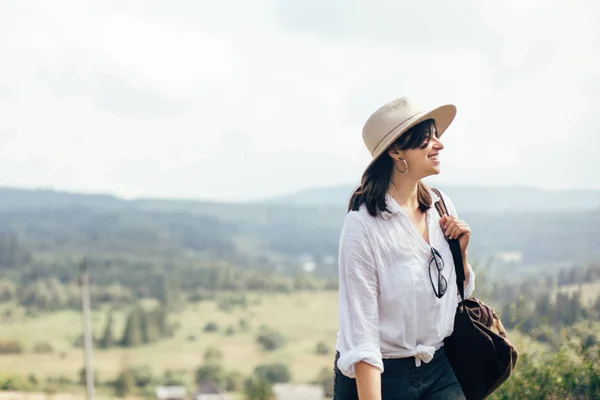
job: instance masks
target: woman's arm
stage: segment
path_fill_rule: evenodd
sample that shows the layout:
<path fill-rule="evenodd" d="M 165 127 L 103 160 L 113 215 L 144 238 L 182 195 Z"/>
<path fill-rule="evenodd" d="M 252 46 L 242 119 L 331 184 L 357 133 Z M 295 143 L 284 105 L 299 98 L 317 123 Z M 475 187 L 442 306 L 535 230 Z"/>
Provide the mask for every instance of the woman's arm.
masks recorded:
<path fill-rule="evenodd" d="M 379 336 L 379 324 L 378 301 L 379 283 L 376 262 L 367 229 L 357 214 L 349 213 L 346 218 L 340 238 L 339 271 L 339 332 L 337 349 L 340 353 L 337 365 L 342 373 L 351 378 L 356 378 L 362 400 L 380 399 L 381 393 L 380 375 L 383 371 L 383 363 L 380 349 Z"/>
<path fill-rule="evenodd" d="M 381 400 L 381 373 L 379 369 L 367 363 L 360 361 L 355 366 L 357 387 L 358 391 L 359 400 Z"/>

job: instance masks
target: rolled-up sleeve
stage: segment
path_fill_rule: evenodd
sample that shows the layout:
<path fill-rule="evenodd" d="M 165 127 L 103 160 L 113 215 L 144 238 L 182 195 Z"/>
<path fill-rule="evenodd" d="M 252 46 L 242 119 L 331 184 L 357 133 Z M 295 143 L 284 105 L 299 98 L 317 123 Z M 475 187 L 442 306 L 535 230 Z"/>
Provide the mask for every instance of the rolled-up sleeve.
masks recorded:
<path fill-rule="evenodd" d="M 337 366 L 343 374 L 351 378 L 355 378 L 355 364 L 362 361 L 374 366 L 383 372 L 383 365 L 379 339 L 379 327 L 378 294 L 379 290 L 377 269 L 373 250 L 364 223 L 351 211 L 347 216 L 340 236 L 339 257 L 339 328 L 337 349 L 340 353 Z"/>
<path fill-rule="evenodd" d="M 469 262 L 467 265 L 468 265 L 469 277 L 464 289 L 464 294 L 465 298 L 468 298 L 472 296 L 475 290 L 475 273 L 472 267 Z"/>

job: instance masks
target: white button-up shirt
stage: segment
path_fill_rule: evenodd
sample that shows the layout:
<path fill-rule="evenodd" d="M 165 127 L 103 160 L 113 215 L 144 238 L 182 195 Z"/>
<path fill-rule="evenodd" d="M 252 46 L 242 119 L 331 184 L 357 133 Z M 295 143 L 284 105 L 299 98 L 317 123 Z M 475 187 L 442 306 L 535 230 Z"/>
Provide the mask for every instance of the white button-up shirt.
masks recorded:
<path fill-rule="evenodd" d="M 338 366 L 342 373 L 349 377 L 355 377 L 355 364 L 360 361 L 371 364 L 383 372 L 382 358 L 398 358 L 415 357 L 417 366 L 432 359 L 435 351 L 443 345 L 443 340 L 452 333 L 456 308 L 460 299 L 456 283 L 456 274 L 451 252 L 439 223 L 440 217 L 433 206 L 426 212 L 430 245 L 425 241 L 408 216 L 390 195 L 386 195 L 386 201 L 389 212 L 378 212 L 377 217 L 371 217 L 363 203 L 358 211 L 350 211 L 346 216 L 340 237 L 339 260 L 339 327 L 336 348 L 340 353 Z M 444 262 L 442 273 L 448 282 L 446 294 L 440 299 L 435 296 L 429 274 L 430 262 L 432 257 L 431 246 L 439 251 Z M 475 275 L 469 264 L 469 279 L 465 289 L 465 298 L 471 296 L 474 290 Z M 454 206 L 448 196 L 442 193 L 450 215 L 457 215 Z M 437 268 L 432 264 L 432 277 L 437 289 Z M 430 191 L 434 204 L 439 198 L 435 193 Z"/>

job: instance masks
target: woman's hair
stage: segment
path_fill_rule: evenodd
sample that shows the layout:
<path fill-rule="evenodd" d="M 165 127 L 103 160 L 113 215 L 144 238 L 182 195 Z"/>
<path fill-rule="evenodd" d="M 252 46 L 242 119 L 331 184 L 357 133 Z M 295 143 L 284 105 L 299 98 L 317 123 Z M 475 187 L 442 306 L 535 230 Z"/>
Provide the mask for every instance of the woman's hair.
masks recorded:
<path fill-rule="evenodd" d="M 362 177 L 360 186 L 356 189 L 349 200 L 348 211 L 357 211 L 364 202 L 370 215 L 376 216 L 377 210 L 389 212 L 386 203 L 386 192 L 390 183 L 394 166 L 393 160 L 389 155 L 386 150 L 364 173 Z M 430 119 L 419 123 L 398 138 L 390 147 L 394 146 L 400 150 L 424 148 L 428 145 L 431 138 L 435 131 L 435 125 L 434 120 Z M 418 183 L 418 192 L 417 196 L 420 210 L 424 212 L 431 208 L 432 200 L 426 185 L 420 181 Z"/>

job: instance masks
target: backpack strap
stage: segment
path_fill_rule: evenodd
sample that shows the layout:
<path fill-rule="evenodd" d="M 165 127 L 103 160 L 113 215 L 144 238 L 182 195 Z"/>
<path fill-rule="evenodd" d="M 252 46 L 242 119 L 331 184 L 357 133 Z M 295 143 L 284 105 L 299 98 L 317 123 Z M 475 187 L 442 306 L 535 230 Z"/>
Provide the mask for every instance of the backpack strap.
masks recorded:
<path fill-rule="evenodd" d="M 456 281 L 461 300 L 461 304 L 464 303 L 464 283 L 466 279 L 464 271 L 464 263 L 458 239 L 449 239 L 444 235 L 449 245 L 453 258 L 456 274 Z M 440 192 L 437 188 L 432 188 L 432 191 L 440 198 L 434 205 L 440 217 L 442 217 L 449 214 L 448 209 Z"/>
<path fill-rule="evenodd" d="M 440 192 L 437 188 L 432 188 L 432 191 L 435 192 L 439 199 L 434 205 L 440 216 L 441 217 L 445 215 L 449 215 L 449 213 L 447 207 L 443 198 Z"/>

